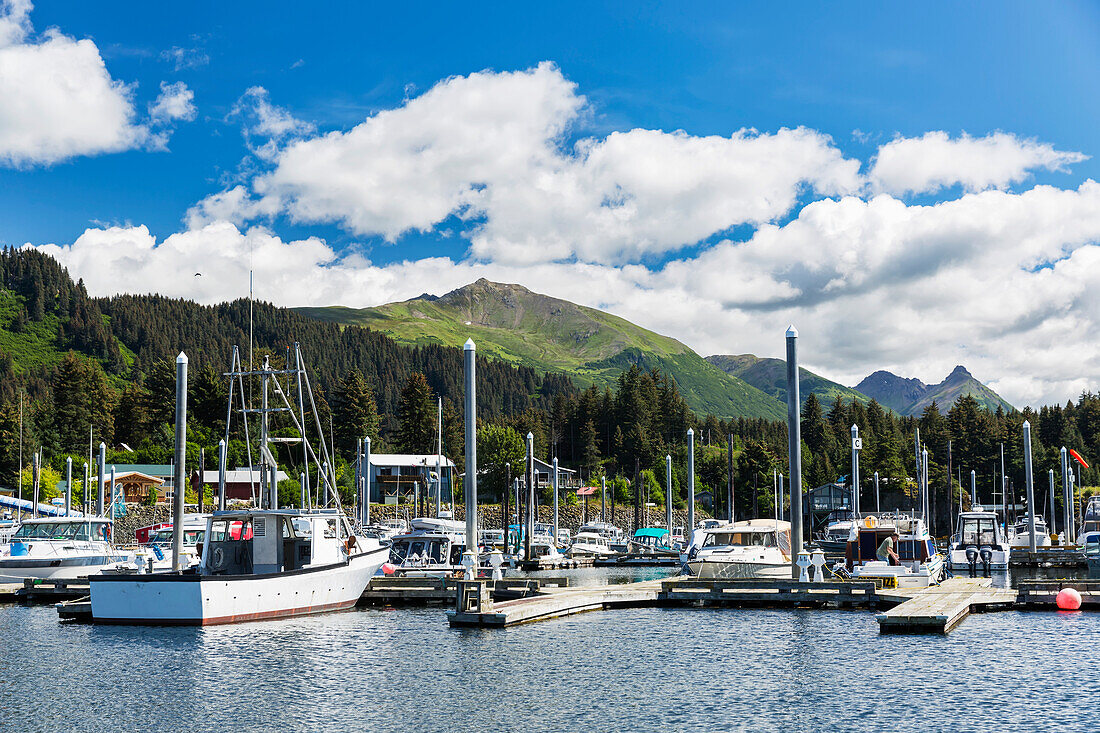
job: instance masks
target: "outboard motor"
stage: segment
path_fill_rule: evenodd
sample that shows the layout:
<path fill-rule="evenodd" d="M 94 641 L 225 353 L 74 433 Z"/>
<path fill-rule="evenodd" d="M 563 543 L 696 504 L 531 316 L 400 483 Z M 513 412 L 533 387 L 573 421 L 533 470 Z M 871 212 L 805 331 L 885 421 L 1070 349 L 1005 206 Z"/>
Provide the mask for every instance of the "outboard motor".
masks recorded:
<path fill-rule="evenodd" d="M 979 553 L 983 568 L 983 574 L 987 576 L 990 575 L 992 555 L 992 549 L 988 546 L 981 546 Z"/>
<path fill-rule="evenodd" d="M 974 576 L 976 572 L 976 566 L 979 555 L 978 549 L 974 547 L 966 547 L 966 556 L 969 567 L 970 576 Z"/>

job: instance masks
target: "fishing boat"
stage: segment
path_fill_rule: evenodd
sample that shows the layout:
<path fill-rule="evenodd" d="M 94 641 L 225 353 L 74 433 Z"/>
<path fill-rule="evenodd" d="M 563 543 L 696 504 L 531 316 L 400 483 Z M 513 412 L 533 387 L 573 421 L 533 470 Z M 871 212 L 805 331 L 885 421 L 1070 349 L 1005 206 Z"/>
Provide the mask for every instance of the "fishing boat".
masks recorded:
<path fill-rule="evenodd" d="M 868 515 L 852 527 L 846 548 L 845 565 L 852 577 L 862 579 L 887 579 L 890 586 L 901 588 L 926 587 L 937 584 L 943 579 L 946 572 L 944 555 L 939 553 L 923 519 L 905 516 L 891 516 L 883 520 L 873 515 Z M 877 551 L 882 542 L 894 533 L 898 533 L 898 543 L 894 549 L 899 558 L 899 563 L 878 560 Z"/>
<path fill-rule="evenodd" d="M 1023 519 L 1019 519 L 1013 527 L 1011 538 L 1008 545 L 1013 548 L 1030 548 L 1030 517 L 1024 517 Z M 1036 547 L 1050 547 L 1052 543 L 1047 523 L 1042 516 L 1035 516 L 1035 531 Z"/>
<path fill-rule="evenodd" d="M 134 554 L 115 549 L 111 541 L 113 525 L 112 519 L 95 517 L 44 517 L 24 519 L 5 545 L 0 545 L 0 582 L 21 582 L 27 578 L 51 580 L 80 578 L 90 576 L 121 565 L 136 569 Z"/>
<path fill-rule="evenodd" d="M 622 529 L 610 523 L 601 521 L 584 523 L 578 529 L 578 533 L 593 533 L 598 534 L 608 539 L 610 547 L 613 552 L 626 552 L 627 548 L 627 543 L 625 538 L 625 534 Z"/>
<path fill-rule="evenodd" d="M 702 579 L 743 579 L 767 577 L 789 577 L 791 572 L 791 526 L 789 522 L 766 519 L 754 519 L 737 522 L 707 530 L 697 530 L 685 564 L 685 571 Z"/>
<path fill-rule="evenodd" d="M 567 553 L 570 557 L 611 557 L 617 553 L 610 548 L 610 539 L 594 532 L 579 532 L 573 538 Z"/>
<path fill-rule="evenodd" d="M 338 511 L 305 512 L 297 508 L 219 511 L 208 517 L 199 565 L 189 571 L 122 575 L 101 575 L 89 577 L 92 620 L 101 623 L 189 625 L 210 625 L 288 617 L 350 608 L 355 605 L 369 581 L 386 559 L 387 551 L 378 542 L 356 537 L 345 515 Z"/>
<path fill-rule="evenodd" d="M 1011 548 L 1002 531 L 1002 527 L 995 512 L 982 510 L 981 507 L 974 507 L 972 511 L 959 512 L 956 530 L 949 548 L 949 565 L 952 570 L 1004 570 L 1008 568 Z"/>

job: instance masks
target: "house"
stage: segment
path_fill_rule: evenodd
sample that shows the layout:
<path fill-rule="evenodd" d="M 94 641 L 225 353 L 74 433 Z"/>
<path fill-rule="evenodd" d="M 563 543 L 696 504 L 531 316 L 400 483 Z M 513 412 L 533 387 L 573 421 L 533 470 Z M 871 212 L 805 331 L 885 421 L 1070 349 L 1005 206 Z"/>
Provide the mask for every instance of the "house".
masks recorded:
<path fill-rule="evenodd" d="M 151 494 L 156 494 L 155 503 L 163 503 L 170 492 L 173 481 L 174 466 L 168 464 L 106 464 L 105 469 L 105 487 L 109 482 L 113 470 L 116 485 L 122 490 L 125 503 L 136 504 L 147 503 Z M 99 480 L 98 476 L 91 476 L 90 481 L 93 493 L 98 485 Z M 110 501 L 110 490 L 108 487 L 105 491 L 105 501 Z"/>
<path fill-rule="evenodd" d="M 250 469 L 246 467 L 239 467 L 233 470 L 226 470 L 226 500 L 248 501 L 252 499 L 254 491 L 257 496 L 259 495 L 261 480 L 260 469 Z M 202 476 L 203 486 L 211 489 L 214 496 L 216 497 L 219 480 L 219 472 L 215 470 L 204 470 Z M 281 482 L 289 478 L 288 474 L 281 470 L 276 473 L 276 481 Z M 192 481 L 196 478 L 192 473 Z"/>
<path fill-rule="evenodd" d="M 448 458 L 435 455 L 395 454 L 376 454 L 372 453 L 370 457 L 370 485 L 371 501 L 377 503 L 394 504 L 412 501 L 416 492 L 428 490 L 430 485 L 433 496 L 435 490 L 436 472 L 441 473 L 442 486 L 441 491 L 445 501 L 449 502 L 452 494 L 455 464 Z"/>
<path fill-rule="evenodd" d="M 845 483 L 835 482 L 816 487 L 806 492 L 803 501 L 803 512 L 805 519 L 805 525 L 808 529 L 811 537 L 824 530 L 830 516 L 834 512 L 847 512 L 851 510 L 851 490 Z"/>
<path fill-rule="evenodd" d="M 534 462 L 536 478 L 536 486 L 541 490 L 552 490 L 552 480 L 553 468 L 552 464 L 535 458 Z M 582 486 L 576 470 L 565 468 L 559 465 L 558 471 L 559 487 L 559 492 L 566 490 L 573 490 Z"/>

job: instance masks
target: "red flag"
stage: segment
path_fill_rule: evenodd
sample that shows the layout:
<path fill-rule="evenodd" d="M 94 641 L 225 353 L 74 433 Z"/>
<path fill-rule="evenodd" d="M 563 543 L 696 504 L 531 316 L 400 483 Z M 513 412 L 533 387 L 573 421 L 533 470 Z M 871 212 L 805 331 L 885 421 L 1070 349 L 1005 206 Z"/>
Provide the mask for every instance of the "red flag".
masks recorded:
<path fill-rule="evenodd" d="M 1073 449 L 1069 449 L 1068 451 L 1075 460 L 1081 465 L 1086 468 L 1089 468 L 1089 464 Z"/>

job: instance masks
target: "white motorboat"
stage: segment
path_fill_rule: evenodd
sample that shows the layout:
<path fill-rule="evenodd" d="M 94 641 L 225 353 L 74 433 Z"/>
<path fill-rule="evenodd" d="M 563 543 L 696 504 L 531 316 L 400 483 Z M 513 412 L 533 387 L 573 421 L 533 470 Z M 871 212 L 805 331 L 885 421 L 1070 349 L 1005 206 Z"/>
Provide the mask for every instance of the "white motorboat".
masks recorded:
<path fill-rule="evenodd" d="M 571 557 L 609 557 L 618 554 L 611 549 L 609 538 L 594 532 L 579 532 L 574 536 L 567 553 Z"/>
<path fill-rule="evenodd" d="M 208 518 L 199 566 L 188 572 L 93 576 L 89 579 L 92 621 L 103 623 L 193 625 L 221 624 L 296 616 L 350 608 L 356 604 L 369 581 L 386 559 L 386 549 L 374 540 L 356 537 L 342 512 L 328 511 L 308 513 L 295 509 L 241 510 L 218 512 Z"/>
<path fill-rule="evenodd" d="M 767 577 L 789 577 L 791 572 L 791 526 L 789 522 L 766 519 L 753 519 L 697 531 L 684 566 L 687 572 L 702 579 L 743 579 Z"/>
<path fill-rule="evenodd" d="M 957 527 L 949 549 L 949 565 L 952 570 L 1006 570 L 1009 563 L 1011 548 L 1003 533 L 997 514 L 991 511 L 983 511 L 979 506 L 970 511 L 960 512 L 958 516 Z"/>
<path fill-rule="evenodd" d="M 584 523 L 578 529 L 578 533 L 595 533 L 608 539 L 611 548 L 613 552 L 626 552 L 627 548 L 627 543 L 624 531 L 620 528 L 610 523 L 601 521 Z"/>
<path fill-rule="evenodd" d="M 846 551 L 846 566 L 852 577 L 860 579 L 888 579 L 887 585 L 900 588 L 926 587 L 940 583 L 945 574 L 945 558 L 937 549 L 923 519 L 904 516 L 891 516 L 885 519 L 870 515 L 853 523 Z M 881 542 L 896 532 L 899 536 L 897 545 L 894 549 L 900 560 L 898 564 L 878 559 L 877 552 Z"/>
<path fill-rule="evenodd" d="M 14 532 L 7 544 L 0 546 L 0 582 L 21 582 L 26 578 L 47 579 L 71 579 L 89 576 L 120 565 L 135 568 L 133 554 L 117 550 L 111 542 L 113 522 L 108 518 L 80 517 L 48 517 L 25 519 Z"/>
<path fill-rule="evenodd" d="M 389 548 L 389 564 L 393 566 L 393 574 L 400 576 L 447 576 L 461 574 L 464 570 L 461 561 L 466 549 L 465 524 L 451 519 L 443 518 L 417 518 L 412 520 L 412 531 L 391 538 Z"/>
<path fill-rule="evenodd" d="M 1009 544 L 1013 548 L 1030 548 L 1030 517 L 1024 517 L 1015 523 Z M 1035 516 L 1035 523 L 1036 547 L 1050 547 L 1052 543 L 1047 523 L 1042 516 Z"/>
<path fill-rule="evenodd" d="M 1091 543 L 1100 543 L 1100 496 L 1093 496 L 1088 501 L 1083 511 L 1080 527 L 1077 531 L 1076 543 L 1082 547 Z"/>
<path fill-rule="evenodd" d="M 165 523 L 150 530 L 147 541 L 136 549 L 135 553 L 138 570 L 144 572 L 171 571 L 171 557 L 174 529 L 170 523 Z M 184 555 L 183 567 L 188 568 L 196 566 L 200 563 L 200 548 L 205 535 L 208 514 L 184 514 L 182 550 Z"/>

